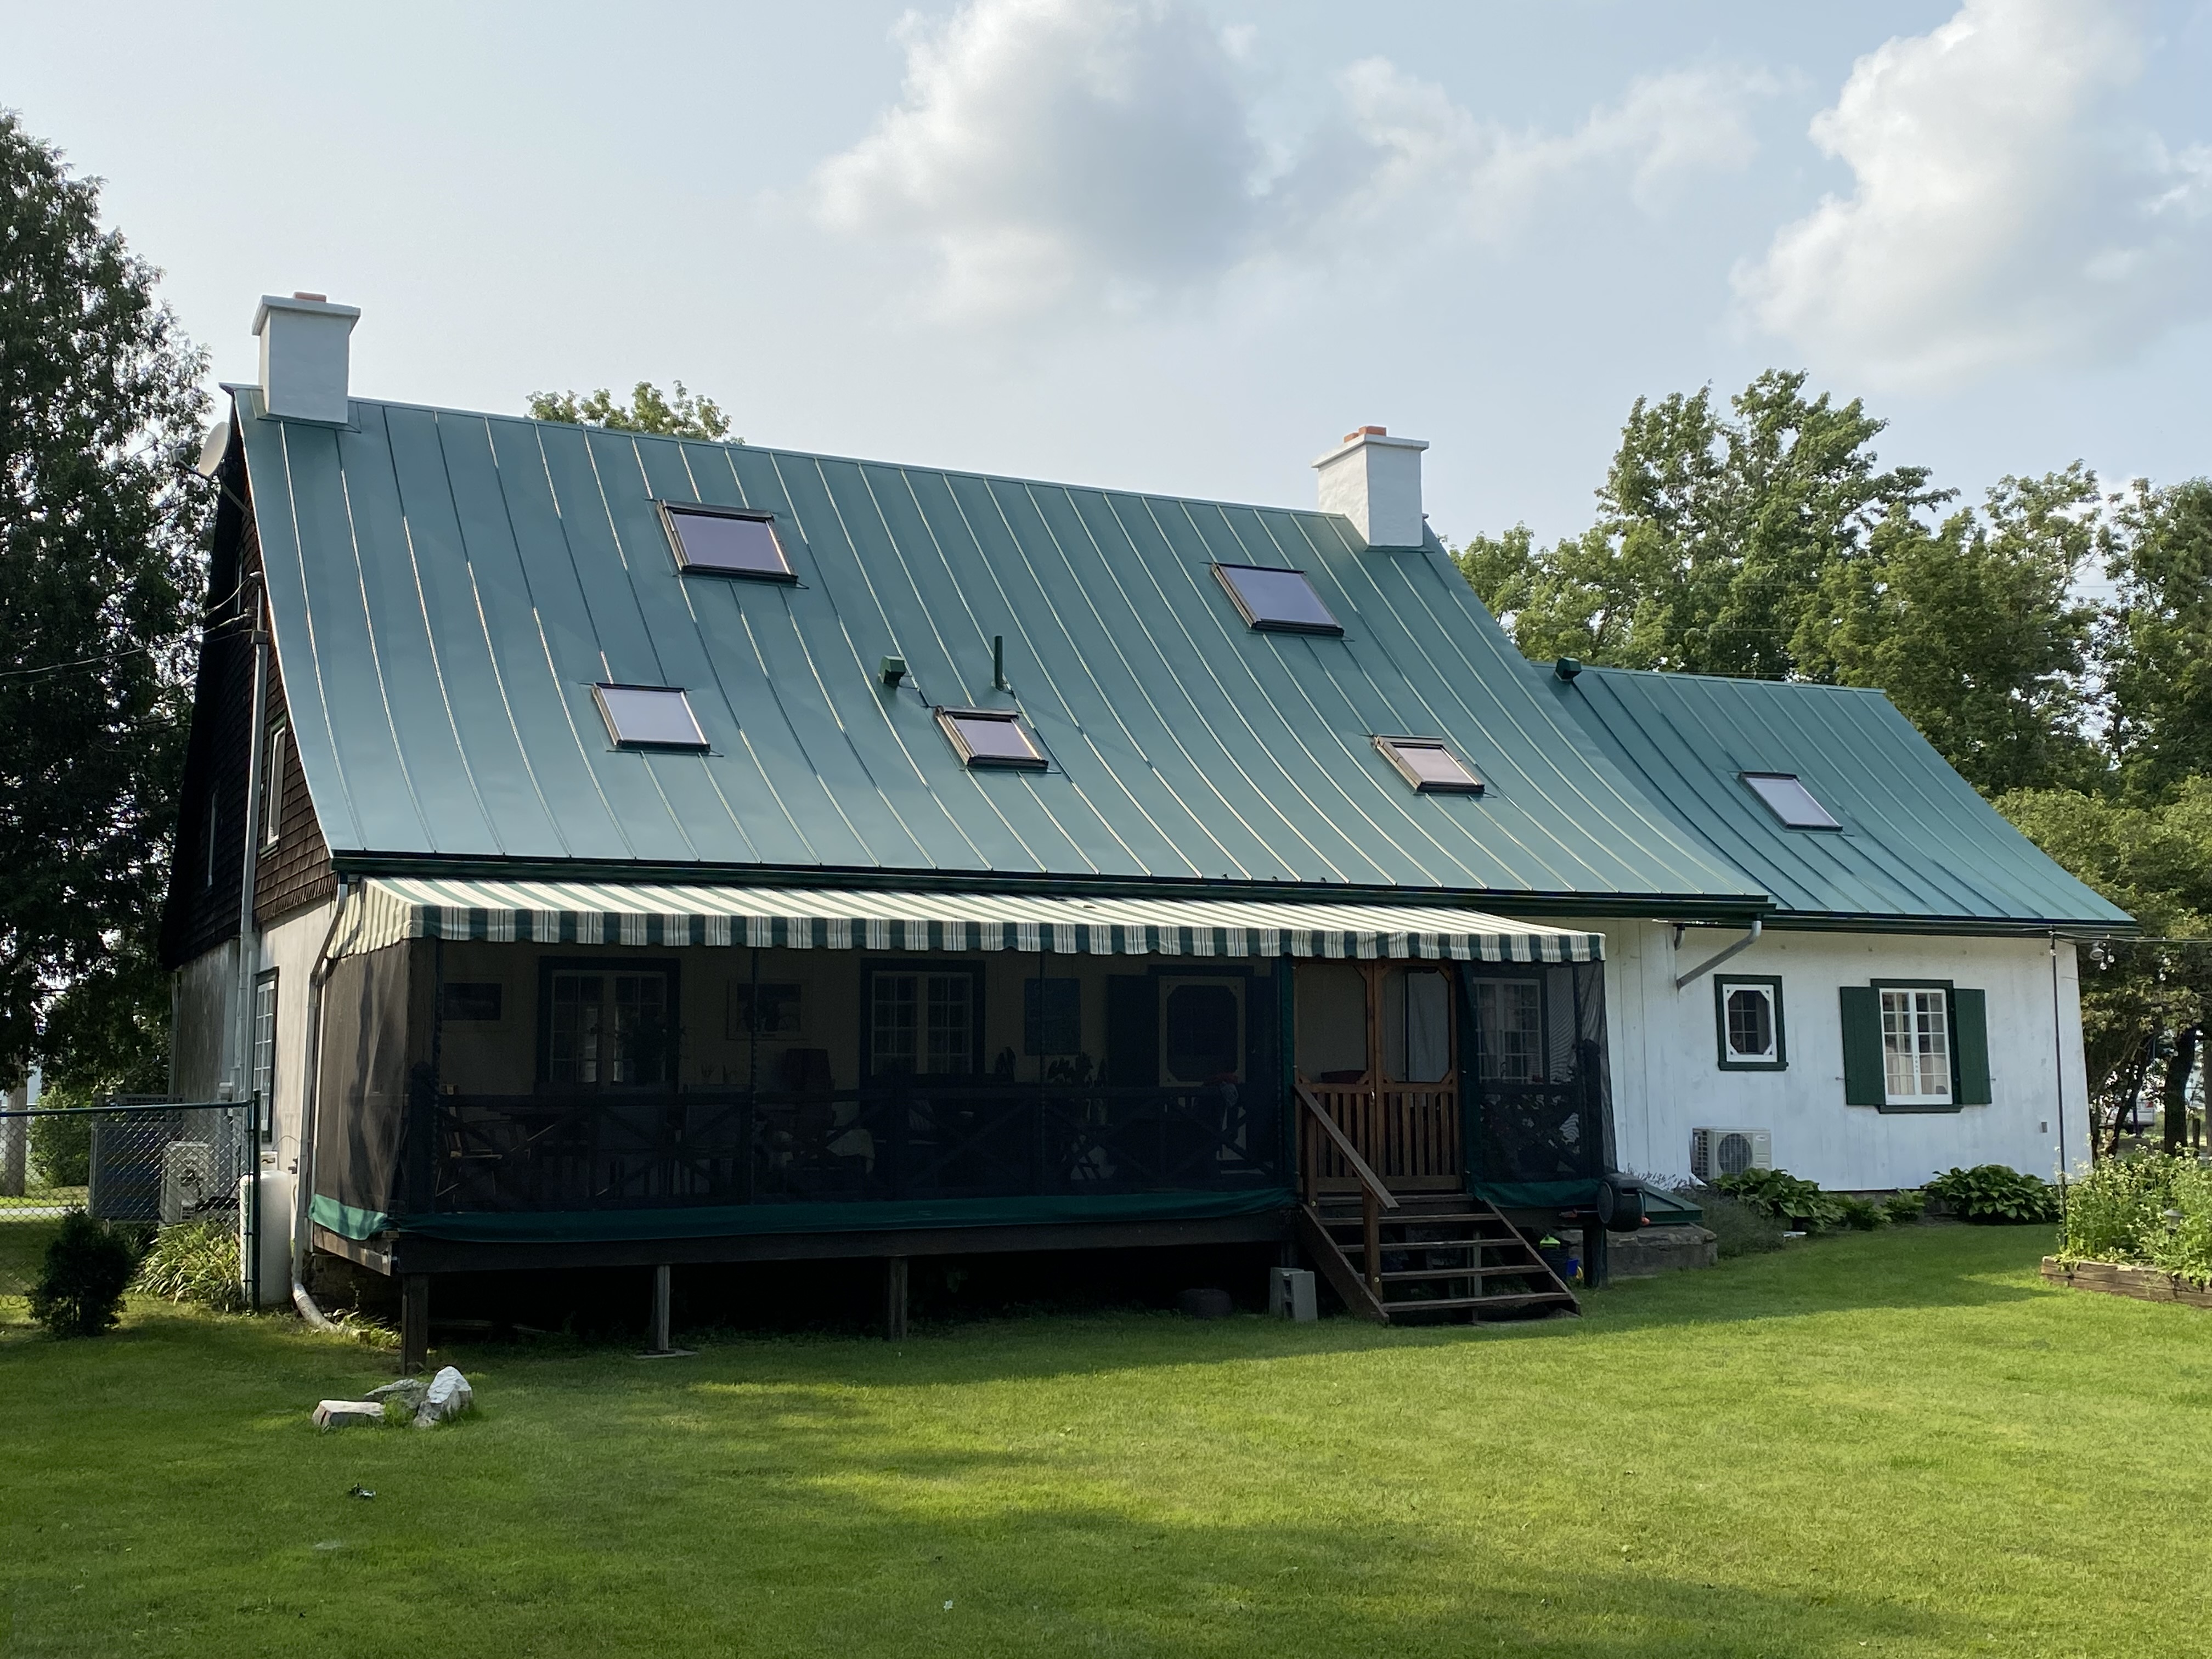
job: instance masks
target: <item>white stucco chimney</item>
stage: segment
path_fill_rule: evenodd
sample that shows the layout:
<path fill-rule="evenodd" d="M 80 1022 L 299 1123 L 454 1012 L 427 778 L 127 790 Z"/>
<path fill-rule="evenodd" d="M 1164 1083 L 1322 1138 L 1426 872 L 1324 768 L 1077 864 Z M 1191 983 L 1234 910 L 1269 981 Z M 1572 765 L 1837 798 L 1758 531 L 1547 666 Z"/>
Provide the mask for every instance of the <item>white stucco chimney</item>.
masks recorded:
<path fill-rule="evenodd" d="M 1319 472 L 1319 505 L 1322 511 L 1344 514 L 1370 547 L 1419 547 L 1424 539 L 1420 453 L 1429 447 L 1426 441 L 1390 437 L 1382 426 L 1364 426 L 1346 434 L 1340 446 L 1312 463 Z"/>
<path fill-rule="evenodd" d="M 259 338 L 259 382 L 269 416 L 342 426 L 348 423 L 349 335 L 361 313 L 357 307 L 331 304 L 322 294 L 296 293 L 288 298 L 264 295 L 256 310 L 252 331 Z"/>

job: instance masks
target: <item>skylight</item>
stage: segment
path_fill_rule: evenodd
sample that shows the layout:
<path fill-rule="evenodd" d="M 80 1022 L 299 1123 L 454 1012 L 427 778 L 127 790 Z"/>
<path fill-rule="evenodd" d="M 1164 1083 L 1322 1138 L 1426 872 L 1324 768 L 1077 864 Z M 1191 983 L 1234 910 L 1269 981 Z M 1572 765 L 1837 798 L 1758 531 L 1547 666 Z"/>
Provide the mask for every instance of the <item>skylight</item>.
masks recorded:
<path fill-rule="evenodd" d="M 709 747 L 681 689 L 603 684 L 593 686 L 594 696 L 614 743 L 623 748 L 702 750 Z"/>
<path fill-rule="evenodd" d="M 1743 781 L 1753 789 L 1784 826 L 1804 829 L 1837 830 L 1843 826 L 1794 775 L 1747 772 L 1741 775 Z"/>
<path fill-rule="evenodd" d="M 1251 629 L 1267 631 L 1286 631 L 1340 635 L 1342 628 L 1321 599 L 1303 572 L 1297 570 L 1216 563 L 1214 573 Z"/>
<path fill-rule="evenodd" d="M 795 579 L 770 514 L 661 502 L 660 507 L 679 568 L 683 570 L 789 581 Z"/>
<path fill-rule="evenodd" d="M 1377 748 L 1416 790 L 1424 793 L 1482 793 L 1485 782 L 1442 740 L 1430 738 L 1378 736 L 1374 739 Z"/>
<path fill-rule="evenodd" d="M 1017 715 L 1008 712 L 950 708 L 939 710 L 939 720 L 968 767 L 1044 769 L 1048 764 Z"/>

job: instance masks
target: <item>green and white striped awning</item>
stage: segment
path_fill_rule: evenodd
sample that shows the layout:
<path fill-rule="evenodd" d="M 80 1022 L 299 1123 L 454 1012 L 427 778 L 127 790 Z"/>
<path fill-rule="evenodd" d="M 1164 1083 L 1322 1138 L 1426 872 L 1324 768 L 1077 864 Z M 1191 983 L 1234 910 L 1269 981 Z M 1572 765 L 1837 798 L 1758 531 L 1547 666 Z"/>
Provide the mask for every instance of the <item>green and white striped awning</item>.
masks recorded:
<path fill-rule="evenodd" d="M 780 889 L 702 885 L 380 878 L 367 881 L 355 896 L 352 925 L 341 932 L 340 953 L 357 953 L 414 938 L 596 945 L 739 946 L 890 951 L 1006 951 L 1133 956 L 1444 959 L 1491 962 L 1563 963 L 1601 960 L 1603 937 L 1452 908 L 1316 902 L 1058 897 L 979 893 Z"/>

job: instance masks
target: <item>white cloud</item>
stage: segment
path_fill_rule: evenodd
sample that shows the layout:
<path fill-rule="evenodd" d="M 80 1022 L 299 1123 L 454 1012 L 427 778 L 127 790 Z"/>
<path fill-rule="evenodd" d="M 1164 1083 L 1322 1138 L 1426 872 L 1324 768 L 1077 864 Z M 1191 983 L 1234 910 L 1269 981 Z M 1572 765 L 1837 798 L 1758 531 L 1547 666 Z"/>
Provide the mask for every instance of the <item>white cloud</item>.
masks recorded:
<path fill-rule="evenodd" d="M 1814 118 L 1810 137 L 1854 171 L 1856 188 L 1781 230 L 1761 263 L 1738 270 L 1735 287 L 1751 317 L 1822 364 L 1894 385 L 1942 386 L 2012 362 L 2126 353 L 2212 304 L 2204 273 L 2212 243 L 2212 153 L 2200 147 L 2176 154 L 2126 117 L 2121 100 L 2142 71 L 2143 46 L 2125 9 L 2090 0 L 1969 0 L 1952 20 L 1928 35 L 1893 40 L 1856 63 L 1835 105 Z"/>
<path fill-rule="evenodd" d="M 1745 167 L 1756 150 L 1744 106 L 1771 84 L 1759 75 L 1711 69 L 1648 76 L 1566 134 L 1510 130 L 1457 106 L 1443 89 L 1373 58 L 1345 70 L 1321 118 L 1273 164 L 1254 133 L 1253 31 L 1214 29 L 1193 0 L 973 0 L 938 30 L 906 23 L 907 76 L 902 98 L 864 139 L 817 169 L 818 221 L 855 239 L 927 249 L 938 265 L 934 301 L 946 313 L 993 316 L 1064 308 L 1127 307 L 1164 295 L 1206 291 L 1237 268 L 1273 259 L 1327 264 L 1416 237 L 1504 240 L 1540 202 L 1583 181 L 1617 179 L 1644 212 L 1661 212 L 1689 174 Z"/>
<path fill-rule="evenodd" d="M 1231 47 L 1190 5 L 1170 0 L 975 0 L 937 33 L 907 24 L 908 72 L 903 101 L 884 113 L 872 134 L 819 169 L 820 218 L 832 228 L 869 237 L 917 240 L 933 247 L 943 263 L 942 300 L 956 312 L 1039 307 L 1066 299 L 1121 301 L 1208 276 L 1242 258 L 1255 226 L 1254 176 L 1261 161 Z"/>

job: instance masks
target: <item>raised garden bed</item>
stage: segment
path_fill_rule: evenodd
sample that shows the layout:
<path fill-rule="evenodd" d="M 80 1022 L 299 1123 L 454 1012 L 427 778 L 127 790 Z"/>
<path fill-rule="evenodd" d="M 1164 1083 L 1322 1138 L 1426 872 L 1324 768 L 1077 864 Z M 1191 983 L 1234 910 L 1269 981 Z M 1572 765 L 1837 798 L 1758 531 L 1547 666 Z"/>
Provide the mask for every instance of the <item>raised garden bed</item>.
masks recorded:
<path fill-rule="evenodd" d="M 2068 1263 L 2047 1255 L 2042 1259 L 2041 1273 L 2045 1279 L 2069 1286 L 2157 1302 L 2175 1302 L 2212 1310 L 2212 1287 L 2197 1286 L 2175 1275 L 2150 1267 L 2094 1261 Z"/>

